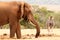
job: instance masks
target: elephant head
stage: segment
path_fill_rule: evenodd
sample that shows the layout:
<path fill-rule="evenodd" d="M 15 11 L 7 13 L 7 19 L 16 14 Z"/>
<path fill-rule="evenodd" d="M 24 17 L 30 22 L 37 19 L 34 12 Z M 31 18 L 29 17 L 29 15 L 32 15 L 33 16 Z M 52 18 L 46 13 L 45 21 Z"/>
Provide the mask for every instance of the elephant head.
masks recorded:
<path fill-rule="evenodd" d="M 39 36 L 40 32 L 40 28 L 37 22 L 34 18 L 32 12 L 32 6 L 27 3 L 24 3 L 24 11 L 23 16 L 24 20 L 26 20 L 30 21 L 35 25 L 36 29 L 37 32 L 35 37 L 37 38 Z"/>

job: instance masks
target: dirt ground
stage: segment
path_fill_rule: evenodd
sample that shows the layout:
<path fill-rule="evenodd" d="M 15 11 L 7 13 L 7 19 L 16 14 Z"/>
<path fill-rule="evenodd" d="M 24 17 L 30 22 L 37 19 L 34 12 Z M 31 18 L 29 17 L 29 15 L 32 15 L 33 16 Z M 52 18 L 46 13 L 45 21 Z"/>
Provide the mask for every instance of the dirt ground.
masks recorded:
<path fill-rule="evenodd" d="M 16 37 L 13 39 L 9 38 L 9 34 L 10 30 L 8 29 L 0 29 L 0 40 L 60 40 L 60 29 L 53 29 L 53 34 L 49 35 L 48 36 L 48 32 L 47 29 L 43 29 L 39 30 L 41 31 L 40 35 L 41 34 L 38 38 L 35 38 L 35 36 L 36 30 L 34 29 L 21 29 L 22 38 L 20 39 L 16 39 Z"/>

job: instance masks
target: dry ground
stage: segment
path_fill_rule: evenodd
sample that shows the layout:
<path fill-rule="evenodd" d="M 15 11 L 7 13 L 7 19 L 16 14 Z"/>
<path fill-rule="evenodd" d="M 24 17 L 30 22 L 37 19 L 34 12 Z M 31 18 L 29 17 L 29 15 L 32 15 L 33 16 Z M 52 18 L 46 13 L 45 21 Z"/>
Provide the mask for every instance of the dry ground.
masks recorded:
<path fill-rule="evenodd" d="M 60 29 L 53 29 L 53 31 L 54 35 L 48 36 L 48 34 L 47 29 L 41 29 L 41 35 L 37 38 L 34 37 L 36 32 L 36 30 L 34 29 L 23 29 L 21 30 L 22 38 L 20 39 L 16 39 L 16 37 L 13 39 L 9 38 L 9 34 L 10 30 L 8 29 L 0 29 L 0 40 L 60 40 Z M 6 36 L 6 34 L 7 34 L 7 35 Z"/>

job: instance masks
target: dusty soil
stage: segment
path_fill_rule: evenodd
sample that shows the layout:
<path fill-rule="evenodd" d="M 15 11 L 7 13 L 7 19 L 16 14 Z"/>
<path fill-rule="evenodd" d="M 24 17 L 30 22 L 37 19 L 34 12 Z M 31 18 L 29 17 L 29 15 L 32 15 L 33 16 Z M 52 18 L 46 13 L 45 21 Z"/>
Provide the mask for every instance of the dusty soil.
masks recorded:
<path fill-rule="evenodd" d="M 21 39 L 17 39 L 16 37 L 12 39 L 13 38 L 9 38 L 9 29 L 0 29 L 0 40 L 60 40 L 60 31 L 59 33 L 60 29 L 53 29 L 53 34 L 49 35 L 48 34 L 47 29 L 41 29 L 41 36 L 40 34 L 38 38 L 35 38 L 35 36 L 36 30 L 34 29 L 23 29 L 21 30 L 22 38 Z"/>

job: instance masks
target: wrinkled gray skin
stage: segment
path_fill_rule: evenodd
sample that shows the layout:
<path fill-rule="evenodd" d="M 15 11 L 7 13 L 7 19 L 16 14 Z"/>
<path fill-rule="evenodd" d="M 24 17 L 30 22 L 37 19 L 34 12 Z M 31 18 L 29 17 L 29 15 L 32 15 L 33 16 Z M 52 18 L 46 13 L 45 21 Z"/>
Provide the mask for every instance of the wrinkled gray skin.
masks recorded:
<path fill-rule="evenodd" d="M 35 37 L 37 38 L 38 37 L 40 33 L 40 29 L 38 24 L 35 20 L 32 14 L 31 10 L 31 6 L 28 4 L 24 2 L 0 2 L 0 26 L 3 25 L 8 24 L 9 22 L 10 28 L 10 38 L 13 38 L 15 36 L 15 32 L 16 34 L 18 39 L 21 38 L 21 31 L 19 21 L 21 18 L 24 18 L 24 20 L 28 20 L 32 22 L 32 23 L 36 25 L 36 28 L 37 32 Z"/>

